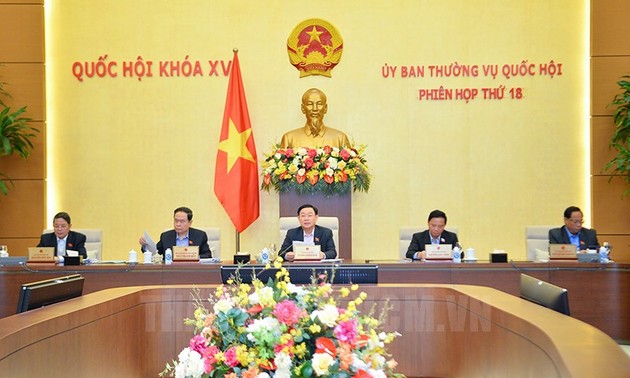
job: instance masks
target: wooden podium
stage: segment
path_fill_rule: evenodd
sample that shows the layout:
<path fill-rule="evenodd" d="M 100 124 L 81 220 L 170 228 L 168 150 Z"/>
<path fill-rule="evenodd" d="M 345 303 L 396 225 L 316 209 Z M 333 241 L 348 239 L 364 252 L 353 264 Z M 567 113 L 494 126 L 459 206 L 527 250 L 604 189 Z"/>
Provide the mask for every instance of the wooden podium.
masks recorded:
<path fill-rule="evenodd" d="M 352 236 L 351 201 L 352 197 L 350 193 L 341 196 L 337 195 L 326 198 L 323 194 L 311 194 L 299 195 L 293 192 L 279 193 L 279 217 L 296 217 L 299 206 L 306 204 L 311 204 L 318 208 L 318 216 L 334 216 L 338 218 L 339 222 L 339 245 L 336 246 L 339 258 L 348 259 L 352 259 Z"/>

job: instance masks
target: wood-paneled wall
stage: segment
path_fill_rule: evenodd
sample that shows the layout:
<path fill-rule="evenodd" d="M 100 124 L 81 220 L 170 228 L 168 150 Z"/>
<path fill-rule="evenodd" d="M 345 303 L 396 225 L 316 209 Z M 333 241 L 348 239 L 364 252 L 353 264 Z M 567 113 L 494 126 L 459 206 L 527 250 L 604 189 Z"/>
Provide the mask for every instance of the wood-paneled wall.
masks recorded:
<path fill-rule="evenodd" d="M 614 152 L 607 147 L 615 127 L 612 115 L 615 108 L 607 106 L 620 90 L 616 83 L 623 75 L 630 75 L 630 24 L 627 19 L 630 6 L 627 0 L 591 0 L 591 178 L 593 227 L 597 229 L 599 242 L 609 241 L 613 247 L 613 258 L 623 261 L 630 261 L 630 197 L 621 197 L 627 185 L 620 177 L 611 177 L 610 173 L 604 172 L 603 167 L 614 156 Z"/>
<path fill-rule="evenodd" d="M 27 247 L 36 245 L 45 223 L 46 207 L 46 149 L 45 62 L 45 25 L 43 0 L 0 0 L 0 34 L 2 38 L 2 46 L 0 50 L 0 81 L 7 83 L 4 88 L 12 95 L 12 99 L 3 99 L 14 111 L 26 105 L 27 109 L 25 116 L 33 120 L 32 125 L 41 131 L 34 141 L 34 148 L 30 157 L 26 160 L 13 156 L 0 158 L 0 172 L 10 177 L 14 184 L 8 196 L 0 195 L 0 244 L 6 244 L 11 255 L 26 255 Z"/>

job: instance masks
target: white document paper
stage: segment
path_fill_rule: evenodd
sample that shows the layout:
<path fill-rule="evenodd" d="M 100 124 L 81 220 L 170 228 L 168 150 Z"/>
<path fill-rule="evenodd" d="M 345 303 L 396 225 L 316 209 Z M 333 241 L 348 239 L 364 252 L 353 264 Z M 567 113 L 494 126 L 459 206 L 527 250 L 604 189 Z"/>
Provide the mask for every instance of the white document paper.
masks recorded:
<path fill-rule="evenodd" d="M 157 248 L 156 244 L 152 239 L 146 230 L 145 230 L 143 236 L 147 244 L 146 247 L 147 251 L 149 251 L 155 254 L 156 252 L 157 254 Z"/>

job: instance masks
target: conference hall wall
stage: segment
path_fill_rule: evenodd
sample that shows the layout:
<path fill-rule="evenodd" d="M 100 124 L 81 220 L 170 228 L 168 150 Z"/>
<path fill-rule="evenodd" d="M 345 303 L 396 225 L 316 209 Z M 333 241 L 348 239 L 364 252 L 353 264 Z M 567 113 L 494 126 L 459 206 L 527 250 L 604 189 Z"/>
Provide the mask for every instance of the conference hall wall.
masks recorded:
<path fill-rule="evenodd" d="M 172 209 L 183 204 L 195 210 L 194 225 L 221 227 L 223 256 L 230 256 L 235 250 L 235 231 L 229 219 L 213 192 L 214 168 L 228 80 L 226 68 L 232 58 L 232 49 L 237 47 L 259 161 L 285 131 L 304 124 L 299 104 L 302 93 L 311 86 L 322 89 L 328 96 L 327 124 L 345 131 L 358 144 L 364 144 L 373 181 L 369 193 L 352 194 L 354 258 L 398 258 L 398 228 L 405 226 L 425 226 L 427 214 L 436 207 L 447 212 L 450 224 L 458 227 L 464 247 L 475 247 L 481 256 L 495 248 L 506 250 L 513 259 L 525 258 L 525 225 L 561 224 L 563 208 L 574 204 L 588 209 L 588 39 L 588 5 L 586 1 L 371 1 L 321 1 L 316 3 L 229 1 L 186 1 L 182 2 L 126 1 L 91 2 L 89 6 L 78 0 L 47 3 L 48 217 L 60 210 L 71 212 L 75 228 L 103 228 L 105 258 L 124 258 L 145 229 L 157 239 L 160 232 L 172 226 Z M 331 77 L 301 75 L 288 61 L 286 38 L 300 22 L 318 17 L 336 26 L 343 39 L 343 56 Z M 278 239 L 278 194 L 260 192 L 261 217 L 241 234 L 241 249 L 253 252 Z M 200 71 L 188 75 L 170 68 L 185 62 L 199 63 Z M 112 69 L 88 76 L 89 68 L 101 62 Z"/>

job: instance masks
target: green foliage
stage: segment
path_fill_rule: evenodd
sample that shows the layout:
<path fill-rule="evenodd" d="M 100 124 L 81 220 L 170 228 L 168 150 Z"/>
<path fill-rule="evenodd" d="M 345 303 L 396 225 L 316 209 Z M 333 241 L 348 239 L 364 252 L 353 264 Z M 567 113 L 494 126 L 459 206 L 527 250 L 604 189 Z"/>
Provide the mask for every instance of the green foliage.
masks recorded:
<path fill-rule="evenodd" d="M 26 106 L 21 107 L 15 112 L 0 99 L 0 134 L 0 157 L 16 154 L 23 158 L 27 158 L 33 148 L 31 140 L 39 130 L 29 125 L 31 119 L 23 116 L 26 110 Z M 12 180 L 5 174 L 0 173 L 0 192 L 7 196 L 9 188 L 7 184 L 13 185 Z M 0 95 L 10 98 L 9 94 L 4 88 L 4 83 L 0 81 Z"/>
<path fill-rule="evenodd" d="M 615 174 L 621 176 L 629 185 L 628 189 L 624 190 L 624 195 L 630 196 L 630 81 L 630 76 L 624 76 L 617 83 L 623 92 L 616 95 L 610 105 L 616 107 L 613 117 L 616 128 L 611 138 L 609 146 L 616 150 L 616 155 L 606 164 L 605 169 L 610 171 Z"/>

